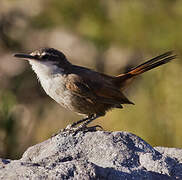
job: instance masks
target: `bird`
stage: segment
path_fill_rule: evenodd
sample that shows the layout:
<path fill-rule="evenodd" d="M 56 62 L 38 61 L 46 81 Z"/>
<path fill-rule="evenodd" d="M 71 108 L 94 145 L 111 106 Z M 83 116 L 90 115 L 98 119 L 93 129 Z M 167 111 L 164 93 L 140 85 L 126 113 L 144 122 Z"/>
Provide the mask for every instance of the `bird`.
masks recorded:
<path fill-rule="evenodd" d="M 74 129 L 79 130 L 89 128 L 87 125 L 94 120 L 106 114 L 106 112 L 114 108 L 123 108 L 123 104 L 135 104 L 125 96 L 123 92 L 130 83 L 139 75 L 145 72 L 165 64 L 176 58 L 176 55 L 171 51 L 166 52 L 147 61 L 133 68 L 125 73 L 122 73 L 116 76 L 113 76 L 98 72 L 88 68 L 72 64 L 62 52 L 56 49 L 52 48 L 41 48 L 39 49 L 27 54 L 21 53 L 14 54 L 15 57 L 23 59 L 28 60 L 33 70 L 36 74 L 39 80 L 41 85 L 47 94 L 59 104 L 65 108 L 71 111 L 75 112 L 84 116 L 84 118 L 77 121 L 72 124 L 67 126 L 65 129 Z M 98 127 L 97 125 L 92 127 Z"/>

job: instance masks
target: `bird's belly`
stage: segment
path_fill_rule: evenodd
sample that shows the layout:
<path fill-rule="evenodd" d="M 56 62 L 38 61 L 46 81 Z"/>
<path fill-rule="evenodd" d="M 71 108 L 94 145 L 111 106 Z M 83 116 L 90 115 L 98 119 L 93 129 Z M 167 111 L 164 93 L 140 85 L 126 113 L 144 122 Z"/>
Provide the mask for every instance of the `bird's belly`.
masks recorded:
<path fill-rule="evenodd" d="M 41 81 L 41 84 L 46 93 L 53 99 L 58 103 L 64 107 L 68 109 L 70 109 L 71 99 L 71 92 L 66 89 L 64 83 L 65 85 L 64 78 L 60 77 L 56 77 L 58 78 L 47 79 L 43 81 Z"/>
<path fill-rule="evenodd" d="M 85 98 L 77 95 L 72 92 L 65 87 L 65 79 L 60 77 L 58 78 L 49 79 L 42 81 L 41 80 L 41 84 L 46 93 L 53 99 L 58 103 L 65 108 L 77 113 L 82 114 L 90 115 L 93 114 L 99 114 L 97 113 L 103 114 L 109 109 L 110 109 L 112 105 L 96 103 L 97 102 L 91 102 L 89 101 Z"/>

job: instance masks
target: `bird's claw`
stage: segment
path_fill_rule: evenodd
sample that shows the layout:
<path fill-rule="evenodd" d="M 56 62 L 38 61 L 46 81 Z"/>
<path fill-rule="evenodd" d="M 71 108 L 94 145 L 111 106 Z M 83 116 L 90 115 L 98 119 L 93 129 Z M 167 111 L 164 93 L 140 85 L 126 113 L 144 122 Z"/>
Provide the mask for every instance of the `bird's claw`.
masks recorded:
<path fill-rule="evenodd" d="M 77 127 L 72 127 L 72 125 L 70 124 L 64 129 L 62 129 L 56 133 L 51 136 L 52 137 L 56 136 L 57 135 L 62 132 L 74 133 L 72 134 L 75 135 L 79 132 L 81 131 L 84 132 L 94 132 L 98 130 L 97 128 L 100 128 L 98 129 L 103 130 L 102 126 L 98 125 L 93 126 L 89 127 L 87 127 L 87 126 L 83 124 Z"/>
<path fill-rule="evenodd" d="M 101 128 L 99 129 L 103 130 L 102 126 L 98 125 L 93 126 L 89 127 L 85 125 L 81 125 L 76 128 L 74 128 L 74 133 L 73 131 L 74 134 L 72 135 L 76 135 L 78 132 L 82 131 L 83 132 L 93 132 L 97 131 L 97 128 Z"/>

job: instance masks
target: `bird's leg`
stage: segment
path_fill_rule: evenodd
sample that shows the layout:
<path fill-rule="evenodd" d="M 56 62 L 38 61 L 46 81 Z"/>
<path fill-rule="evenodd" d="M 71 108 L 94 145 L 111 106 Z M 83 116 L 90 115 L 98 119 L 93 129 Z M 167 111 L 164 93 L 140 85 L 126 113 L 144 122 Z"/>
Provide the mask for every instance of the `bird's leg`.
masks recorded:
<path fill-rule="evenodd" d="M 101 116 L 97 115 L 94 115 L 94 114 L 90 116 L 89 116 L 86 118 L 85 118 L 73 123 L 73 124 L 68 125 L 66 128 L 61 130 L 57 133 L 51 136 L 53 137 L 60 133 L 61 132 L 74 132 L 74 135 L 78 133 L 76 132 L 83 131 L 96 131 L 97 128 L 103 129 L 100 125 L 96 125 L 91 127 L 87 127 L 88 124 L 91 123 L 91 122 Z M 76 127 L 75 126 L 79 124 L 82 123 L 80 126 Z"/>
<path fill-rule="evenodd" d="M 91 122 L 101 116 L 97 115 L 92 115 L 91 117 L 84 121 L 86 122 L 83 123 L 75 129 L 75 133 L 73 134 L 75 134 L 79 131 L 96 131 L 97 126 L 98 127 L 102 129 L 104 129 L 99 125 L 88 127 L 87 126 L 90 122 L 91 124 Z"/>
<path fill-rule="evenodd" d="M 53 137 L 60 133 L 60 132 L 69 131 L 77 131 L 78 128 L 75 128 L 75 126 L 83 122 L 88 120 L 93 116 L 95 115 L 90 115 L 92 116 L 89 116 L 78 121 L 73 123 L 74 124 L 70 124 L 65 127 L 67 128 L 62 129 L 56 133 L 51 136 L 52 137 Z"/>
<path fill-rule="evenodd" d="M 69 124 L 64 130 L 64 131 L 77 129 L 76 126 L 81 123 L 87 121 L 93 117 L 94 117 L 94 113 L 93 115 L 91 115 L 78 121 L 73 123 L 74 124 Z"/>
<path fill-rule="evenodd" d="M 86 118 L 80 120 L 76 122 L 71 125 L 69 125 L 63 130 L 68 131 L 72 131 L 76 132 L 73 134 L 75 134 L 79 131 L 96 131 L 96 128 L 100 127 L 99 128 L 103 129 L 102 127 L 98 125 L 90 127 L 87 127 L 88 124 L 91 123 L 91 122 L 101 116 L 98 115 L 94 115 L 94 114 Z M 80 126 L 76 127 L 75 126 L 79 124 L 82 123 Z"/>
<path fill-rule="evenodd" d="M 94 115 L 90 115 L 92 116 L 89 116 L 78 121 L 73 123 L 72 125 L 71 123 L 71 127 L 74 127 L 79 124 L 86 121 L 90 120 Z"/>
<path fill-rule="evenodd" d="M 99 117 L 101 116 L 95 115 L 96 116 L 93 115 L 91 116 L 89 116 L 91 117 L 86 120 L 85 121 L 84 123 L 79 126 L 80 127 L 85 127 L 94 120 L 98 118 Z"/>

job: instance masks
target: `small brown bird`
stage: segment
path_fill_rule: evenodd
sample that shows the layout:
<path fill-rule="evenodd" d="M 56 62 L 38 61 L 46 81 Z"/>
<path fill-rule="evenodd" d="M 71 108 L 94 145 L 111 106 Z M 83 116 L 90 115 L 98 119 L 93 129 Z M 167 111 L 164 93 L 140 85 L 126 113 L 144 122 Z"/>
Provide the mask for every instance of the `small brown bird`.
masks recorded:
<path fill-rule="evenodd" d="M 33 52 L 29 54 L 15 54 L 15 57 L 20 58 L 27 59 L 31 65 L 37 76 L 42 86 L 46 93 L 58 103 L 64 107 L 70 110 L 86 116 L 86 118 L 80 120 L 74 123 L 68 128 L 73 129 L 78 124 L 82 123 L 77 129 L 87 128 L 86 126 L 92 121 L 100 116 L 104 116 L 107 111 L 113 108 L 122 108 L 124 104 L 134 104 L 123 94 L 123 90 L 127 87 L 128 83 L 132 81 L 135 77 L 143 73 L 159 66 L 167 63 L 172 60 L 176 57 L 171 51 L 163 54 L 143 63 L 132 69 L 128 72 L 117 76 L 111 76 L 101 73 L 95 71 L 84 67 L 74 65 L 69 62 L 66 57 L 63 53 L 55 49 L 51 48 L 43 48 Z"/>

